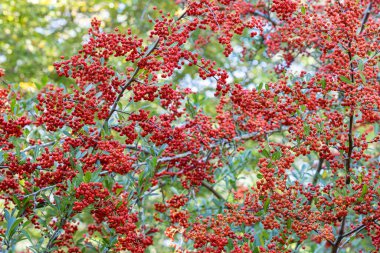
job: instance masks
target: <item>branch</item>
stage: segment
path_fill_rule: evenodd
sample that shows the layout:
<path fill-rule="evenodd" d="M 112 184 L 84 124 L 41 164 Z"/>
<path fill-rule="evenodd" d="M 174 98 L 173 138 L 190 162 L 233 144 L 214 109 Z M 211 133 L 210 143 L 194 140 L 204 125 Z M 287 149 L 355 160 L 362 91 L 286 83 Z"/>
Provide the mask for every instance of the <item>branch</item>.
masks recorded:
<path fill-rule="evenodd" d="M 372 0 L 368 5 L 365 11 L 362 21 L 359 33 L 360 34 L 364 31 L 365 25 L 368 20 L 372 7 Z"/>
<path fill-rule="evenodd" d="M 331 253 L 337 253 L 339 249 L 340 243 L 344 237 L 344 234 L 346 219 L 347 216 L 344 216 L 340 226 L 338 238 L 336 240 L 333 244 L 332 248 Z"/>
<path fill-rule="evenodd" d="M 363 224 L 358 227 L 347 233 L 342 236 L 345 237 L 349 236 L 354 233 L 359 232 L 365 228 L 366 228 L 366 225 Z"/>
<path fill-rule="evenodd" d="M 103 127 L 107 124 L 109 120 L 115 111 L 118 103 L 122 97 L 124 93 L 124 92 L 131 84 L 135 79 L 135 77 L 139 71 L 141 67 L 137 67 L 130 78 L 122 88 L 116 99 L 113 104 L 110 111 L 108 116 L 105 120 Z M 147 52 L 142 58 L 146 58 L 147 57 L 152 53 L 157 46 L 160 40 L 160 38 L 158 38 L 151 49 L 148 51 Z"/>
<path fill-rule="evenodd" d="M 325 238 L 327 242 L 328 242 L 332 245 L 334 245 L 334 241 L 333 243 L 330 239 Z M 320 235 L 321 233 L 316 229 L 314 229 L 315 232 Z"/>
<path fill-rule="evenodd" d="M 223 200 L 226 202 L 226 201 L 223 196 L 214 189 L 211 185 L 204 181 L 202 181 L 202 186 L 204 186 L 206 188 L 215 195 L 218 199 Z"/>
<path fill-rule="evenodd" d="M 44 252 L 45 253 L 47 253 L 51 251 L 49 250 L 53 247 L 56 240 L 59 236 L 59 233 L 65 223 L 66 223 L 67 217 L 65 216 L 60 220 L 59 224 L 56 229 L 52 235 L 49 239 L 48 243 Z M 68 216 L 67 213 L 66 215 Z"/>
<path fill-rule="evenodd" d="M 151 153 L 140 146 L 134 145 L 126 145 L 125 148 L 128 149 L 138 151 L 140 151 L 147 154 L 149 154 Z"/>
<path fill-rule="evenodd" d="M 273 24 L 275 26 L 277 26 L 279 23 L 280 22 L 271 18 L 270 17 L 270 16 L 265 14 L 260 11 L 256 10 L 257 11 L 254 11 L 253 15 L 256 16 L 258 16 L 263 18 L 267 20 Z"/>
<path fill-rule="evenodd" d="M 17 195 L 22 197 L 24 198 L 28 198 L 27 197 L 36 195 L 41 192 L 52 188 L 56 187 L 56 185 L 52 185 L 52 186 L 45 187 L 38 190 L 29 194 L 25 195 Z"/>
<path fill-rule="evenodd" d="M 324 160 L 323 158 L 319 158 L 318 167 L 313 179 L 312 183 L 314 187 L 317 183 L 319 178 L 320 171 L 322 170 L 322 167 Z"/>
<path fill-rule="evenodd" d="M 126 83 L 121 89 L 121 90 L 113 104 L 110 111 L 108 116 L 107 117 L 104 122 L 103 127 L 107 124 L 109 120 L 112 116 L 113 114 L 116 110 L 118 103 L 122 97 L 124 93 L 125 90 L 130 86 L 133 81 L 137 81 L 136 80 L 135 78 L 138 73 L 141 67 L 137 66 L 129 80 Z M 155 42 L 152 47 L 148 50 L 142 58 L 143 59 L 149 56 L 157 47 L 159 43 L 161 38 L 159 37 Z M 180 20 L 186 15 L 187 11 L 183 11 L 185 12 L 181 14 L 176 21 L 178 22 Z M 100 137 L 100 133 L 99 131 L 99 135 Z"/>
<path fill-rule="evenodd" d="M 20 153 L 24 153 L 29 151 L 33 149 L 36 149 L 38 147 L 46 147 L 54 145 L 57 141 L 52 141 L 50 142 L 49 142 L 41 144 L 37 144 L 32 146 L 28 146 L 28 147 L 20 151 Z M 0 165 L 0 169 L 9 168 L 9 166 L 7 165 Z M 62 139 L 58 142 L 62 142 L 65 140 L 63 139 Z M 15 152 L 11 153 L 14 155 L 17 153 Z"/>
<path fill-rule="evenodd" d="M 319 158 L 318 166 L 312 181 L 313 186 L 315 186 L 317 184 L 319 177 L 320 172 L 322 169 L 322 167 L 324 160 L 323 158 Z M 301 244 L 302 242 L 299 240 L 296 245 L 295 250 L 297 250 Z M 325 238 L 332 246 L 334 243 L 330 241 L 331 240 Z M 309 205 L 311 205 L 312 201 L 312 199 L 311 199 L 306 203 Z M 316 229 L 315 231 L 318 233 L 319 233 Z"/>
<path fill-rule="evenodd" d="M 239 136 L 235 137 L 230 141 L 226 141 L 225 139 L 219 140 L 209 146 L 210 148 L 214 148 L 218 146 L 220 143 L 221 142 L 230 142 L 246 140 L 250 139 L 259 135 L 259 134 L 263 134 L 262 132 L 254 132 L 252 133 L 246 134 Z M 192 154 L 191 150 L 183 153 L 172 156 L 166 157 L 164 157 L 157 159 L 157 163 L 167 162 L 170 161 L 186 157 Z M 266 133 L 265 134 L 280 132 L 287 129 L 288 128 L 283 128 L 285 129 L 282 129 L 270 131 Z M 139 163 L 132 167 L 137 167 L 148 164 L 146 163 L 148 162 L 141 162 L 143 163 Z"/>
<path fill-rule="evenodd" d="M 53 141 L 46 143 L 42 144 L 38 144 L 36 145 L 30 146 L 20 151 L 22 153 L 28 152 L 30 150 L 34 149 L 38 147 L 46 147 L 54 145 L 56 142 L 57 141 Z"/>

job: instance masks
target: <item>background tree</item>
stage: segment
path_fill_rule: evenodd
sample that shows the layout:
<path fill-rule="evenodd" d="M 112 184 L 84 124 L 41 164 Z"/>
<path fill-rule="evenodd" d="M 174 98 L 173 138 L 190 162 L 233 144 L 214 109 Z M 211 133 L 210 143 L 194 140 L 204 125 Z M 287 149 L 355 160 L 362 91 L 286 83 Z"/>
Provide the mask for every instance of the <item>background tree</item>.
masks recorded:
<path fill-rule="evenodd" d="M 273 1 L 191 0 L 177 2 L 178 6 L 172 5 L 140 9 L 152 14 L 138 22 L 149 31 L 145 34 L 131 26 L 119 27 L 114 30 L 102 29 L 99 19 L 92 19 L 88 34 L 77 54 L 66 53 L 54 66 L 64 85 L 47 84 L 35 97 L 9 83 L 7 71 L 0 72 L 4 87 L 1 91 L 0 163 L 2 174 L 0 185 L 4 213 L 2 240 L 3 251 L 11 252 L 26 249 L 35 252 L 155 252 L 326 252 L 371 252 L 379 249 L 379 131 L 379 76 L 378 1 Z"/>

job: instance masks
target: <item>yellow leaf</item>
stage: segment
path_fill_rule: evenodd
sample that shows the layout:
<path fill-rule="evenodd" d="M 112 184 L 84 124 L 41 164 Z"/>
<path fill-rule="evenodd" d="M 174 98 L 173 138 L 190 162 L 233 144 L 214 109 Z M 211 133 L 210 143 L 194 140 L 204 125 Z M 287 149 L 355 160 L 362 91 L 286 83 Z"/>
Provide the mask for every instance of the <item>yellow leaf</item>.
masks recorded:
<path fill-rule="evenodd" d="M 36 85 L 32 82 L 20 82 L 20 87 L 24 90 L 32 92 L 37 90 Z"/>

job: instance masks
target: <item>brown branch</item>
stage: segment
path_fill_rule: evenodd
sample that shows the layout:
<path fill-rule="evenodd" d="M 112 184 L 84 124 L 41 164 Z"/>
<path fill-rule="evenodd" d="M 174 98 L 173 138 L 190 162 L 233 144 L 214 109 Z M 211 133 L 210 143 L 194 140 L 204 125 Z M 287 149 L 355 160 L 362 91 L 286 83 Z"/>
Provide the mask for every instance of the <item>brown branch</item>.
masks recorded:
<path fill-rule="evenodd" d="M 30 146 L 20 151 L 22 153 L 24 153 L 29 151 L 38 147 L 46 147 L 54 145 L 57 141 L 52 141 L 50 142 L 41 144 L 37 144 L 37 145 Z"/>
<path fill-rule="evenodd" d="M 109 113 L 109 114 L 105 120 L 103 125 L 103 129 L 104 127 L 108 122 L 116 110 L 118 103 L 123 96 L 125 90 L 130 86 L 133 81 L 136 81 L 136 78 L 135 78 L 138 73 L 141 67 L 137 66 L 129 80 L 126 83 L 121 89 L 121 90 L 113 104 Z M 152 47 L 148 50 L 142 58 L 143 59 L 149 56 L 157 47 L 159 43 L 161 38 L 159 37 L 155 42 Z M 176 21 L 177 22 L 183 18 L 186 15 L 187 11 L 184 11 L 178 18 Z M 99 137 L 100 135 L 101 131 L 100 133 L 99 131 Z"/>
<path fill-rule="evenodd" d="M 312 183 L 314 187 L 317 183 L 319 179 L 319 175 L 322 169 L 322 167 L 324 160 L 323 158 L 319 158 L 319 160 L 317 170 L 313 178 L 313 179 Z"/>
<path fill-rule="evenodd" d="M 241 141 L 250 139 L 259 135 L 260 134 L 265 134 L 261 132 L 254 132 L 252 133 L 246 134 L 239 136 L 235 137 L 230 141 L 223 140 L 217 141 L 213 144 L 210 145 L 210 148 L 214 148 L 217 147 L 220 141 L 222 142 L 226 142 Z M 157 159 L 157 163 L 170 161 L 186 157 L 192 154 L 191 150 L 183 153 L 175 155 L 175 156 L 164 157 Z M 266 134 L 279 132 L 287 129 L 279 129 L 281 130 L 277 130 L 269 131 L 268 133 L 264 133 Z M 138 163 L 136 166 L 136 167 L 147 164 L 148 163 L 144 162 L 142 163 Z"/>
<path fill-rule="evenodd" d="M 344 216 L 342 220 L 341 225 L 339 230 L 339 234 L 338 237 L 334 243 L 332 247 L 331 253 L 337 253 L 339 249 L 340 243 L 343 239 L 344 237 L 344 233 L 346 221 L 346 217 L 348 216 Z"/>
<path fill-rule="evenodd" d="M 25 195 L 17 195 L 24 198 L 26 198 L 30 196 L 34 196 L 38 194 L 43 191 L 51 189 L 55 187 L 56 187 L 56 185 L 52 185 L 47 187 L 41 188 L 38 190 L 29 194 Z"/>
<path fill-rule="evenodd" d="M 366 228 L 366 225 L 363 224 L 358 227 L 343 235 L 343 237 L 345 237 L 349 236 L 354 233 L 359 232 L 365 228 Z"/>
<path fill-rule="evenodd" d="M 26 148 L 20 151 L 20 153 L 24 153 L 29 151 L 33 149 L 36 149 L 38 147 L 46 147 L 54 145 L 57 141 L 52 141 L 50 142 L 45 143 L 41 144 L 38 144 L 30 146 L 29 146 Z M 0 165 L 0 169 L 9 168 L 9 166 L 7 165 Z M 13 154 L 13 155 L 17 153 L 15 152 L 11 153 Z M 61 139 L 60 142 L 61 142 L 65 139 Z"/>
<path fill-rule="evenodd" d="M 211 185 L 204 181 L 202 181 L 202 186 L 204 186 L 206 188 L 215 196 L 220 200 L 222 200 L 226 202 L 225 198 L 212 187 Z"/>
<path fill-rule="evenodd" d="M 354 118 L 352 110 L 349 119 L 348 140 L 349 144 L 346 161 L 345 165 L 346 175 L 346 185 L 350 184 L 350 173 L 351 159 L 352 153 L 354 146 L 352 135 L 353 130 Z M 339 231 L 338 237 L 334 243 L 332 243 L 332 253 L 338 252 L 341 241 L 346 237 L 351 235 L 364 229 L 365 229 L 366 225 L 362 225 L 351 231 L 347 233 L 344 233 L 346 221 L 346 216 L 344 216 Z M 360 34 L 364 31 L 365 25 L 368 20 L 372 6 L 372 2 L 370 2 L 364 14 L 361 25 L 359 33 Z M 348 54 L 350 62 L 350 78 L 352 83 L 355 83 L 353 72 L 352 56 L 350 51 L 348 51 Z M 323 159 L 319 159 L 319 165 L 317 171 L 313 180 L 313 186 L 317 182 L 319 173 L 322 167 Z"/>
<path fill-rule="evenodd" d="M 328 243 L 329 241 L 330 245 L 334 245 L 334 242 L 327 238 L 325 238 Z M 316 229 L 313 230 L 318 234 L 321 235 L 321 233 Z"/>
<path fill-rule="evenodd" d="M 360 34 L 364 31 L 365 25 L 368 20 L 372 7 L 372 0 L 368 5 L 365 11 L 362 21 L 359 33 Z"/>
<path fill-rule="evenodd" d="M 54 232 L 51 237 L 50 237 L 46 247 L 44 253 L 49 253 L 53 246 L 56 241 L 56 240 L 59 236 L 59 233 L 62 228 L 65 224 L 67 220 L 67 216 L 69 215 L 65 214 L 68 215 L 64 217 L 60 220 L 59 224 Z"/>
<path fill-rule="evenodd" d="M 345 167 L 346 171 L 346 183 L 347 185 L 350 184 L 350 178 L 351 180 L 350 173 L 351 159 L 353 148 L 353 141 L 352 134 L 354 117 L 352 114 L 349 119 L 349 128 L 348 137 L 349 145 L 348 150 Z"/>
<path fill-rule="evenodd" d="M 313 178 L 312 183 L 314 187 L 317 183 L 319 179 L 319 175 L 322 169 L 322 167 L 324 160 L 323 158 L 319 158 L 318 166 Z M 296 245 L 295 250 L 297 250 L 302 243 L 301 241 L 298 241 Z M 313 199 L 312 198 L 306 203 L 309 205 L 311 205 Z M 333 245 L 333 241 L 332 243 L 329 239 L 325 239 L 330 242 L 331 245 Z M 316 232 L 318 233 L 317 229 Z"/>
<path fill-rule="evenodd" d="M 349 120 L 348 139 L 349 145 L 345 164 L 346 180 L 346 185 L 349 185 L 351 181 L 350 173 L 351 161 L 352 152 L 354 147 L 353 139 L 352 136 L 354 120 L 354 113 L 351 107 Z M 343 217 L 341 225 L 339 231 L 338 237 L 334 243 L 332 247 L 331 253 L 337 253 L 339 249 L 340 244 L 344 237 L 345 226 L 347 215 Z M 351 82 L 353 83 L 355 82 L 353 72 L 352 56 L 350 51 L 348 51 L 348 54 L 350 62 L 350 74 Z M 351 46 L 351 41 L 349 44 L 349 49 Z"/>
<path fill-rule="evenodd" d="M 136 76 L 140 69 L 140 67 L 136 67 L 131 77 L 122 88 L 112 106 L 108 116 L 107 117 L 104 122 L 103 127 L 107 124 L 109 120 L 112 116 L 115 111 L 118 104 L 124 93 L 124 92 L 131 84 L 135 79 Z M 147 53 L 141 58 L 145 58 L 147 57 L 155 50 L 158 45 L 160 41 L 160 39 L 159 37 L 153 45 L 151 49 L 147 51 Z"/>
<path fill-rule="evenodd" d="M 255 11 L 254 11 L 253 15 L 256 16 L 258 16 L 263 18 L 267 20 L 273 24 L 275 26 L 277 26 L 279 23 L 279 21 L 272 19 L 270 16 L 263 13 L 257 10 Z"/>

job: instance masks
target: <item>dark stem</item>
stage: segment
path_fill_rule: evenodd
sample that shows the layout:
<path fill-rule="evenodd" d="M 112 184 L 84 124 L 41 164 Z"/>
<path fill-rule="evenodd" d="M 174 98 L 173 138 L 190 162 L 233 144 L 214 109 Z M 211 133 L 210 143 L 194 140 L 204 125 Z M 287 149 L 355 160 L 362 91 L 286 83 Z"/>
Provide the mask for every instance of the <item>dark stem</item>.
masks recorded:
<path fill-rule="evenodd" d="M 366 228 L 366 225 L 360 225 L 360 226 L 347 233 L 342 236 L 345 237 L 349 236 L 354 233 L 359 232 L 365 228 Z"/>
<path fill-rule="evenodd" d="M 135 78 L 140 70 L 140 67 L 137 66 L 135 70 L 130 78 L 126 83 L 124 86 L 122 86 L 121 90 L 113 104 L 110 111 L 108 116 L 107 117 L 104 122 L 103 127 L 107 124 L 109 120 L 117 109 L 117 107 L 118 103 L 123 96 L 124 92 L 132 83 L 133 82 L 137 80 Z M 153 45 L 145 54 L 142 58 L 143 59 L 149 56 L 157 47 L 160 41 L 160 38 L 158 38 Z M 177 22 L 183 18 L 186 15 L 187 11 L 185 11 L 177 18 L 176 22 Z M 99 137 L 100 135 L 101 131 L 100 133 L 99 131 Z"/>
<path fill-rule="evenodd" d="M 324 160 L 323 158 L 319 158 L 318 165 L 317 169 L 315 173 L 312 181 L 312 185 L 314 186 L 318 183 L 320 172 L 321 172 Z M 295 246 L 295 251 L 297 251 L 297 250 L 301 244 L 303 242 L 299 241 L 298 240 L 296 247 Z M 311 205 L 312 201 L 312 199 L 311 199 L 309 200 L 308 200 L 307 204 L 310 205 Z"/>
<path fill-rule="evenodd" d="M 339 234 L 337 239 L 334 243 L 332 247 L 331 253 L 337 253 L 339 249 L 340 243 L 344 237 L 344 232 L 346 220 L 346 216 L 344 217 L 343 217 L 341 225 L 339 232 Z"/>
<path fill-rule="evenodd" d="M 354 147 L 353 136 L 354 112 L 351 107 L 349 120 L 348 139 L 349 144 L 347 155 L 345 166 L 346 174 L 346 185 L 349 185 L 351 181 L 350 173 L 351 161 L 352 152 Z M 345 228 L 346 218 L 347 216 L 343 217 L 338 237 L 334 243 L 331 253 L 337 253 L 339 249 L 340 244 L 343 239 L 356 231 L 344 234 Z M 351 41 L 348 46 L 348 53 L 350 64 L 350 78 L 352 83 L 355 83 L 354 75 L 353 73 L 354 69 L 352 61 L 352 55 L 350 50 L 351 46 Z M 363 18 L 361 27 L 359 35 L 361 34 L 364 28 L 365 23 L 367 22 L 370 11 L 371 9 L 372 3 L 371 1 L 365 12 L 364 18 Z M 359 230 L 364 229 L 364 227 L 360 227 Z"/>
<path fill-rule="evenodd" d="M 322 167 L 324 160 L 323 158 L 319 158 L 319 160 L 317 170 L 315 173 L 312 183 L 314 187 L 316 185 L 319 179 L 319 175 L 322 169 Z"/>
<path fill-rule="evenodd" d="M 56 240 L 59 236 L 59 233 L 62 228 L 65 224 L 67 220 L 67 215 L 68 217 L 67 213 L 66 216 L 62 218 L 56 229 L 52 235 L 49 239 L 48 243 L 45 249 L 44 253 L 49 253 L 53 246 L 56 241 Z"/>
<path fill-rule="evenodd" d="M 362 22 L 359 33 L 360 34 L 364 31 L 365 25 L 368 20 L 372 7 L 372 3 L 371 1 L 368 5 L 363 18 L 362 21 Z"/>
<path fill-rule="evenodd" d="M 270 22 L 275 26 L 277 26 L 279 22 L 278 21 L 271 18 L 270 16 L 263 13 L 257 10 L 255 11 L 254 11 L 253 15 L 256 16 L 258 16 L 263 18 L 269 21 Z"/>
<path fill-rule="evenodd" d="M 215 190 L 212 186 L 207 183 L 208 182 L 203 181 L 202 183 L 202 187 L 203 186 L 208 189 L 211 193 L 214 193 L 212 194 L 218 198 L 218 199 L 226 201 L 222 195 Z"/>
<path fill-rule="evenodd" d="M 112 106 L 108 116 L 105 121 L 104 125 L 108 123 L 109 120 L 113 114 L 116 110 L 118 103 L 122 97 L 123 95 L 125 90 L 130 86 L 140 69 L 140 67 L 136 67 L 136 68 L 131 77 L 121 89 L 121 90 L 118 95 L 118 96 Z M 145 54 L 143 58 L 145 58 L 147 57 L 154 51 L 158 44 L 160 40 L 160 38 L 158 38 L 151 49 Z"/>
<path fill-rule="evenodd" d="M 349 147 L 347 155 L 346 163 L 345 167 L 346 171 L 346 185 L 349 185 L 351 180 L 350 173 L 351 159 L 353 147 L 353 142 L 352 133 L 354 117 L 353 115 L 350 115 L 349 122 L 349 130 L 348 135 L 349 141 Z"/>

